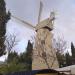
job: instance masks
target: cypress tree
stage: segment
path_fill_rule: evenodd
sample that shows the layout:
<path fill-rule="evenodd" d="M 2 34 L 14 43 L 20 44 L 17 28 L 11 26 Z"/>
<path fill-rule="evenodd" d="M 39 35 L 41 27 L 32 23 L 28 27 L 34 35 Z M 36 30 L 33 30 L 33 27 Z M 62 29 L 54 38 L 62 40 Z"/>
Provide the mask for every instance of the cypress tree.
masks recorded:
<path fill-rule="evenodd" d="M 66 66 L 68 66 L 72 65 L 71 59 L 71 55 L 70 57 L 69 52 L 67 52 L 65 56 L 66 58 Z"/>
<path fill-rule="evenodd" d="M 71 41 L 71 49 L 72 57 L 74 57 L 75 59 L 75 48 L 73 43 Z"/>
<path fill-rule="evenodd" d="M 71 47 L 72 59 L 72 64 L 75 64 L 75 48 L 73 43 L 71 41 Z"/>
<path fill-rule="evenodd" d="M 26 61 L 29 65 L 29 70 L 32 70 L 32 55 L 33 45 L 30 41 L 29 39 L 27 47 L 26 51 L 27 49 L 26 53 L 27 61 Z"/>
<path fill-rule="evenodd" d="M 4 43 L 5 39 L 6 28 L 6 24 L 10 18 L 10 13 L 8 12 L 7 14 L 6 9 L 6 5 L 4 0 L 0 0 L 0 56 L 4 55 L 6 51 L 5 52 L 5 47 Z"/>

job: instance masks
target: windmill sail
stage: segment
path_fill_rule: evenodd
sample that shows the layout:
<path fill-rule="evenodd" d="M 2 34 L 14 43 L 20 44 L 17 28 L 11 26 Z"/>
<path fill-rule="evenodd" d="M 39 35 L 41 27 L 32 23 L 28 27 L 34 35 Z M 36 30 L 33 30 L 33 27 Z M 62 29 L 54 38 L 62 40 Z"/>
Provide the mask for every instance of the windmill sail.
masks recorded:
<path fill-rule="evenodd" d="M 40 2 L 40 6 L 39 11 L 38 20 L 38 24 L 40 22 L 41 16 L 43 5 L 41 1 Z"/>
<path fill-rule="evenodd" d="M 19 18 L 15 16 L 11 15 L 11 17 L 24 24 L 24 25 L 34 29 L 35 27 L 31 24 L 23 20 L 22 20 Z"/>

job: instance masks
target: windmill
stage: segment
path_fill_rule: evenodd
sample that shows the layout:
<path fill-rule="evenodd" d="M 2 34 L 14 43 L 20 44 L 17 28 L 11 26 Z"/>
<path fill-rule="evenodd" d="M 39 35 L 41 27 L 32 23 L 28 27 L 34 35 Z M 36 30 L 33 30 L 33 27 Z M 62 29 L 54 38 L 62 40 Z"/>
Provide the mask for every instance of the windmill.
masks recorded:
<path fill-rule="evenodd" d="M 52 38 L 53 36 L 51 32 L 53 30 L 53 26 L 55 17 L 55 13 L 53 12 L 50 13 L 50 17 L 42 21 L 40 21 L 41 17 L 42 10 L 43 6 L 42 2 L 40 2 L 40 5 L 38 18 L 38 22 L 35 27 L 34 25 L 33 25 L 27 22 L 22 20 L 19 18 L 12 15 L 10 16 L 12 17 L 19 21 L 32 28 L 35 29 L 36 33 L 35 42 L 35 46 L 33 51 L 33 55 L 32 68 L 33 70 L 38 69 L 45 69 L 49 67 L 47 66 L 50 66 L 50 68 L 57 68 L 58 67 L 58 63 L 56 58 L 56 54 L 53 48 L 52 47 Z M 42 59 L 42 54 L 43 52 L 47 52 L 45 54 L 49 55 L 48 58 L 48 59 L 45 60 L 49 62 L 45 63 L 43 57 Z M 50 60 L 49 58 L 50 56 Z M 48 63 L 49 65 L 47 65 Z"/>

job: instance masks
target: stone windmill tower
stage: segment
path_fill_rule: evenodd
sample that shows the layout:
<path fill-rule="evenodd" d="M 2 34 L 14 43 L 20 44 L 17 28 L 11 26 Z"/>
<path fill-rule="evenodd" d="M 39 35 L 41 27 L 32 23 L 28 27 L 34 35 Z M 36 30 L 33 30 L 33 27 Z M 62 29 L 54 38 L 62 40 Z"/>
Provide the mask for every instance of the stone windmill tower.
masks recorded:
<path fill-rule="evenodd" d="M 42 8 L 42 4 L 40 1 L 40 7 L 39 14 L 40 16 L 38 16 L 38 23 L 35 28 L 37 33 L 36 35 L 35 42 L 35 47 L 33 53 L 33 60 L 32 69 L 42 69 L 53 68 L 57 68 L 58 66 L 58 62 L 56 57 L 56 53 L 52 46 L 52 40 L 53 36 L 51 31 L 53 30 L 53 26 L 55 17 L 55 13 L 53 12 L 50 13 L 50 17 L 40 22 L 41 13 Z"/>
<path fill-rule="evenodd" d="M 34 28 L 36 32 L 35 43 L 34 50 L 33 51 L 33 55 L 32 68 L 33 70 L 42 69 L 53 68 L 57 68 L 58 66 L 58 61 L 57 60 L 55 51 L 52 46 L 52 38 L 53 36 L 51 32 L 53 29 L 53 25 L 55 17 L 55 16 L 54 12 L 52 12 L 50 13 L 50 17 L 40 22 L 41 15 L 42 11 L 42 6 L 43 6 L 42 2 L 40 2 L 40 6 L 38 20 L 38 24 L 36 24 L 35 28 L 34 25 L 31 24 L 16 17 L 12 15 L 11 16 L 20 21 L 26 25 L 28 25 L 28 26 L 33 28 L 33 30 Z"/>

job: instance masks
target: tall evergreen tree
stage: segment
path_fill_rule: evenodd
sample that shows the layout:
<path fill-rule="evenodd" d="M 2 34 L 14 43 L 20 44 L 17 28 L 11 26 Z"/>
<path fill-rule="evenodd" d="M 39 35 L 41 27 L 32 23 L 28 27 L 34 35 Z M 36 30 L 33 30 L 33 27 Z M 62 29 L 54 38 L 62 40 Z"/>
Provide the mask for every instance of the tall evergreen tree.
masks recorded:
<path fill-rule="evenodd" d="M 30 41 L 30 39 L 28 42 L 26 54 L 27 60 L 26 61 L 29 65 L 29 69 L 32 70 L 32 55 L 33 45 Z"/>
<path fill-rule="evenodd" d="M 72 57 L 75 58 L 75 48 L 73 43 L 71 41 L 71 49 Z"/>
<path fill-rule="evenodd" d="M 4 53 L 5 55 L 5 47 L 4 43 L 5 39 L 6 28 L 6 24 L 10 18 L 10 13 L 8 12 L 7 14 L 6 9 L 6 5 L 4 0 L 0 0 L 0 55 L 1 57 Z"/>
<path fill-rule="evenodd" d="M 75 48 L 73 43 L 71 41 L 71 47 L 72 59 L 72 64 L 75 64 Z"/>
<path fill-rule="evenodd" d="M 14 52 L 11 51 L 8 55 L 7 59 L 7 63 L 15 62 L 15 64 L 20 62 L 17 61 L 19 60 L 19 56 L 17 52 L 14 51 Z"/>
<path fill-rule="evenodd" d="M 69 52 L 67 52 L 65 56 L 66 58 L 66 66 L 68 66 L 72 65 L 71 59 L 71 55 L 70 57 Z"/>
<path fill-rule="evenodd" d="M 28 41 L 27 50 L 27 54 L 31 56 L 32 56 L 33 45 L 30 41 L 29 39 Z"/>

